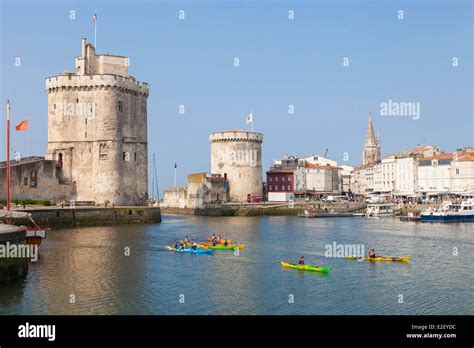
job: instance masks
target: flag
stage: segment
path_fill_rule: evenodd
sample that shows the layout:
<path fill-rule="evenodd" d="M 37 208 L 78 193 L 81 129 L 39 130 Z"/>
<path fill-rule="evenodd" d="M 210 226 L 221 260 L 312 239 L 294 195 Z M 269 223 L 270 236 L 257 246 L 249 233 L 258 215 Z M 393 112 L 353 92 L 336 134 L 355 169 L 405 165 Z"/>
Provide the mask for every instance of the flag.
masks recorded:
<path fill-rule="evenodd" d="M 246 116 L 246 121 L 247 125 L 249 123 L 253 123 L 253 114 L 252 112 L 250 113 Z"/>
<path fill-rule="evenodd" d="M 20 122 L 16 127 L 16 130 L 19 131 L 28 130 L 29 128 L 29 122 L 28 120 Z"/>
<path fill-rule="evenodd" d="M 97 22 L 97 14 L 95 13 L 93 18 L 92 21 L 94 24 Z"/>
<path fill-rule="evenodd" d="M 174 166 L 175 170 L 177 167 L 177 162 L 175 161 Z"/>

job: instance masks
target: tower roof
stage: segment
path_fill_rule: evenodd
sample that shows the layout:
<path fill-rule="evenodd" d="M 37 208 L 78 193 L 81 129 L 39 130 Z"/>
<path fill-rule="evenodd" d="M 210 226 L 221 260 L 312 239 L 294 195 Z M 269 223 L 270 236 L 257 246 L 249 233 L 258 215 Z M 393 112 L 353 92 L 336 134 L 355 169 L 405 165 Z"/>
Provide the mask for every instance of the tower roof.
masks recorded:
<path fill-rule="evenodd" d="M 375 139 L 373 126 L 371 118 L 371 114 L 369 113 L 367 130 L 366 135 L 365 141 L 365 145 L 375 145 L 376 143 Z"/>

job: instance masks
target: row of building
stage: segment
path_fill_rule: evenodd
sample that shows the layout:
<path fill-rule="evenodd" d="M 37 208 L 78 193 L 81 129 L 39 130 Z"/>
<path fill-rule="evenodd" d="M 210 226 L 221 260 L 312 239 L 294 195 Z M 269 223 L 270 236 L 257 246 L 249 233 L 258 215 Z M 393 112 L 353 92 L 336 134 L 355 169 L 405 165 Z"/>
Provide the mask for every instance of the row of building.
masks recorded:
<path fill-rule="evenodd" d="M 321 156 L 301 157 L 285 155 L 282 160 L 275 160 L 273 165 L 267 172 L 266 190 L 268 201 L 287 201 L 300 198 L 312 199 L 331 194 L 365 195 L 370 194 L 382 194 L 393 198 L 414 199 L 426 199 L 448 195 L 466 195 L 474 193 L 474 147 L 468 147 L 459 149 L 452 153 L 445 153 L 437 146 L 419 146 L 413 149 L 398 152 L 388 156 L 381 158 L 380 141 L 380 136 L 375 137 L 371 118 L 369 117 L 362 157 L 362 165 L 355 167 L 344 165 L 338 165 L 336 161 Z"/>

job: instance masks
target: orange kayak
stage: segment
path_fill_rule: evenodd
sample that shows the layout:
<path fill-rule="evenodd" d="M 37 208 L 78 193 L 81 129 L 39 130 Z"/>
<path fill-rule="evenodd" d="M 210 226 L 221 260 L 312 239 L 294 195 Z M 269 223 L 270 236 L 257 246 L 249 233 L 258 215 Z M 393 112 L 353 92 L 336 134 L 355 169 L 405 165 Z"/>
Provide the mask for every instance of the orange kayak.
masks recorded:
<path fill-rule="evenodd" d="M 230 249 L 237 247 L 240 249 L 244 248 L 246 246 L 243 244 L 232 244 L 230 243 L 226 246 Z M 198 245 L 205 247 L 213 247 L 212 243 L 201 243 Z M 221 243 L 220 243 L 215 246 L 217 247 L 221 247 L 225 246 Z"/>

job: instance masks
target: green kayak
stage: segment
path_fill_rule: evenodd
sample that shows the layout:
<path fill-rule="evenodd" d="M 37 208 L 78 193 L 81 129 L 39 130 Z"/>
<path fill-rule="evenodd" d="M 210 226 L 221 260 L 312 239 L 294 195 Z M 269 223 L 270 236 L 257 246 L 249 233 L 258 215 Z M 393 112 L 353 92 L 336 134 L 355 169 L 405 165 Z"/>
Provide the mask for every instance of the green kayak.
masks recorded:
<path fill-rule="evenodd" d="M 206 248 L 213 250 L 235 250 L 237 247 L 235 245 L 229 246 L 220 245 L 212 246 L 213 245 L 200 244 L 199 246 L 208 249 Z"/>
<path fill-rule="evenodd" d="M 327 273 L 332 269 L 330 268 L 325 268 L 317 267 L 310 265 L 300 265 L 288 263 L 282 261 L 281 264 L 283 267 L 297 269 L 307 271 L 311 271 L 318 272 Z"/>

